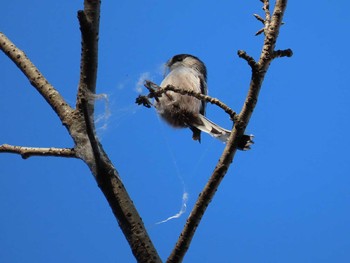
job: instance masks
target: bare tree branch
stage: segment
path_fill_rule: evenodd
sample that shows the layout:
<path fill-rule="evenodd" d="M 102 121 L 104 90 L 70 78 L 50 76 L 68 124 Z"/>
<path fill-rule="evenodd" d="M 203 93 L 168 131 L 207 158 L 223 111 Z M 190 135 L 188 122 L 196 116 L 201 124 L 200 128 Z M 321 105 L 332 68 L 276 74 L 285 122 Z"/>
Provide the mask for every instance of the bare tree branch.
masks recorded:
<path fill-rule="evenodd" d="M 149 107 L 146 105 L 150 105 L 153 103 L 147 102 L 144 100 L 147 98 L 153 98 L 153 96 L 156 100 L 158 96 L 159 97 L 164 93 L 167 91 L 171 91 L 185 95 L 189 95 L 201 100 L 214 104 L 223 109 L 226 113 L 230 115 L 231 120 L 235 120 L 236 113 L 227 105 L 219 100 L 219 99 L 211 97 L 210 96 L 195 92 L 191 90 L 186 90 L 169 85 L 165 87 L 161 87 L 154 83 L 150 81 L 146 80 L 145 83 L 145 87 L 151 92 L 146 96 L 140 96 L 136 99 L 136 103 L 140 104 L 144 104 L 144 106 Z"/>
<path fill-rule="evenodd" d="M 76 155 L 75 150 L 71 148 L 56 148 L 52 147 L 48 148 L 32 147 L 16 146 L 5 144 L 1 145 L 0 146 L 0 153 L 10 153 L 19 154 L 24 159 L 26 159 L 32 156 L 48 156 L 61 157 L 74 158 L 78 158 Z"/>
<path fill-rule="evenodd" d="M 94 95 L 96 90 L 96 86 L 98 59 L 98 38 L 99 32 L 100 0 L 84 0 L 84 10 L 78 12 L 78 17 L 80 24 L 82 40 L 81 70 L 79 87 L 77 97 L 77 109 L 79 112 L 79 123 L 77 132 L 72 133 L 76 143 L 78 142 L 79 152 L 82 158 L 87 164 L 95 177 L 99 187 L 106 198 L 127 240 L 134 255 L 138 262 L 161 262 L 160 258 L 145 228 L 142 220 L 126 190 L 117 171 L 109 159 L 98 139 L 95 134 L 95 129 L 93 120 L 94 106 Z"/>
<path fill-rule="evenodd" d="M 98 48 L 98 40 L 100 9 L 100 0 L 84 0 L 84 10 L 78 12 L 82 35 L 82 46 L 81 69 L 80 80 L 77 97 L 77 105 L 76 109 L 72 109 L 42 75 L 29 59 L 25 56 L 24 52 L 18 49 L 4 34 L 0 34 L 0 47 L 8 57 L 14 61 L 21 71 L 25 74 L 32 84 L 41 94 L 56 112 L 68 130 L 75 144 L 74 151 L 76 157 L 82 159 L 89 167 L 95 177 L 99 187 L 105 196 L 129 244 L 134 255 L 138 262 L 161 262 L 160 258 L 151 241 L 140 216 L 137 211 L 122 182 L 117 171 L 104 151 L 98 139 L 95 135 L 95 129 L 93 121 L 94 103 L 94 96 L 96 88 Z M 27 149 L 27 152 L 23 152 L 25 158 L 29 152 L 33 153 L 34 149 Z M 41 151 L 42 155 L 45 155 L 48 151 Z M 9 146 L 4 148 L 10 150 Z M 16 150 L 20 154 L 20 149 Z"/>
<path fill-rule="evenodd" d="M 80 66 L 81 70 L 80 73 L 80 77 L 79 90 L 83 89 L 81 88 L 87 89 L 94 94 L 96 89 L 97 72 L 98 62 L 98 51 L 99 29 L 100 12 L 100 8 L 101 0 L 84 0 L 84 10 L 78 11 L 77 15 L 79 20 L 82 39 L 82 45 L 81 62 Z M 80 94 L 78 91 L 78 98 Z M 79 100 L 76 102 L 79 103 Z"/>
<path fill-rule="evenodd" d="M 57 114 L 61 120 L 64 125 L 67 125 L 69 115 L 72 113 L 73 109 L 70 107 L 59 93 L 48 81 L 40 72 L 36 67 L 27 57 L 24 52 L 16 47 L 4 34 L 0 32 L 0 48 L 17 66 L 24 74 L 28 79 L 33 87 L 41 94 L 52 108 Z"/>
<path fill-rule="evenodd" d="M 237 145 L 241 136 L 243 135 L 257 102 L 262 83 L 270 64 L 274 57 L 273 53 L 278 35 L 284 12 L 287 4 L 287 0 L 277 0 L 272 17 L 270 22 L 269 4 L 269 0 L 264 0 L 264 8 L 266 16 L 265 35 L 264 43 L 260 58 L 256 67 L 252 68 L 252 76 L 249 91 L 242 109 L 236 120 L 231 134 L 222 155 L 213 172 L 208 182 L 202 192 L 199 196 L 179 238 L 170 256 L 168 257 L 167 262 L 181 262 L 190 245 L 190 243 L 206 209 L 211 201 L 221 182 L 228 170 L 232 162 L 237 149 Z M 243 58 L 251 65 L 253 65 L 249 56 L 244 54 Z"/>

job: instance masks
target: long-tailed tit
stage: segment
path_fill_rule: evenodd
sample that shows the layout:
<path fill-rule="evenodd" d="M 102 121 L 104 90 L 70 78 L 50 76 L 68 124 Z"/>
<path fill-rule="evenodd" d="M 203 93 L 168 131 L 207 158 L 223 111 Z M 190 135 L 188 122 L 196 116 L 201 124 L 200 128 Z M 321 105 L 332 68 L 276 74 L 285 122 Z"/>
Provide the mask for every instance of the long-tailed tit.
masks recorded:
<path fill-rule="evenodd" d="M 205 115 L 206 102 L 189 95 L 183 95 L 172 91 L 168 91 L 161 95 L 155 103 L 155 106 L 159 114 L 167 123 L 176 128 L 183 128 L 187 127 L 191 129 L 193 133 L 193 139 L 200 142 L 201 138 L 201 131 L 205 132 L 218 139 L 226 143 L 230 134 L 230 131 L 223 128 L 206 118 Z M 182 89 L 194 91 L 198 93 L 207 94 L 207 73 L 205 65 L 201 60 L 194 56 L 186 54 L 179 54 L 171 58 L 166 64 L 169 70 L 168 74 L 159 86 L 164 87 L 170 85 Z M 252 136 L 244 135 L 238 147 L 241 150 L 249 150 L 252 143 Z"/>

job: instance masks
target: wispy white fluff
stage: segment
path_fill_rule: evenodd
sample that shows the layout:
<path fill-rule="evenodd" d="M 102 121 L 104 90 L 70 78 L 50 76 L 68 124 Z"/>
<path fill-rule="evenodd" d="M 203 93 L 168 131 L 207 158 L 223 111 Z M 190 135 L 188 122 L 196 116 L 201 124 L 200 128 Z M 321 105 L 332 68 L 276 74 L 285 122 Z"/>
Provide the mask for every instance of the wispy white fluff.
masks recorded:
<path fill-rule="evenodd" d="M 95 116 L 95 123 L 98 130 L 102 130 L 103 131 L 107 130 L 108 126 L 108 121 L 111 115 L 111 113 L 109 105 L 109 96 L 106 94 L 97 94 L 93 96 L 95 100 L 102 100 L 104 103 L 104 111 L 101 113 Z"/>
<path fill-rule="evenodd" d="M 183 193 L 182 200 L 182 204 L 179 212 L 172 216 L 171 216 L 164 220 L 156 223 L 156 224 L 160 224 L 165 223 L 173 219 L 179 218 L 180 216 L 186 212 L 187 206 L 188 197 L 188 193 L 186 191 Z"/>
<path fill-rule="evenodd" d="M 143 89 L 143 87 L 145 80 L 149 80 L 151 75 L 150 72 L 143 72 L 145 73 L 141 73 L 139 78 L 136 84 L 135 91 L 138 93 L 142 93 Z"/>

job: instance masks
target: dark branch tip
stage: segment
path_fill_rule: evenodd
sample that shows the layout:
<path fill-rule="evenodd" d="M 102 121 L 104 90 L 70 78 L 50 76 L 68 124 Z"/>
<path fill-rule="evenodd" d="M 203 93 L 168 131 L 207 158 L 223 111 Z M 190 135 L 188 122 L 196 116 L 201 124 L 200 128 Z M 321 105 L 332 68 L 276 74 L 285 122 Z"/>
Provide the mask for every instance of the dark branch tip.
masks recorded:
<path fill-rule="evenodd" d="M 83 10 L 79 10 L 77 13 L 77 15 L 82 33 L 84 32 L 88 32 L 91 28 L 91 23 L 89 23 L 88 19 L 85 12 Z"/>
<path fill-rule="evenodd" d="M 238 56 L 242 58 L 245 54 L 246 56 L 246 52 L 243 50 L 238 50 L 237 53 Z"/>
<path fill-rule="evenodd" d="M 265 20 L 259 15 L 257 14 L 253 14 L 254 17 L 259 21 L 264 24 L 265 24 Z"/>
<path fill-rule="evenodd" d="M 257 36 L 261 34 L 265 31 L 265 28 L 263 28 L 259 30 L 255 33 L 255 36 Z"/>
<path fill-rule="evenodd" d="M 146 107 L 147 108 L 151 108 L 152 104 L 149 100 L 147 96 L 139 95 L 136 99 L 135 103 L 139 104 L 137 105 L 142 105 Z"/>
<path fill-rule="evenodd" d="M 292 57 L 293 55 L 293 51 L 290 49 L 286 49 L 285 52 L 287 57 Z"/>
<path fill-rule="evenodd" d="M 159 89 L 159 86 L 152 82 L 148 80 L 145 80 L 144 85 L 148 90 L 154 92 L 158 89 Z"/>
<path fill-rule="evenodd" d="M 286 49 L 284 50 L 275 50 L 273 53 L 273 58 L 282 57 L 292 57 L 293 55 L 293 51 L 290 49 Z"/>

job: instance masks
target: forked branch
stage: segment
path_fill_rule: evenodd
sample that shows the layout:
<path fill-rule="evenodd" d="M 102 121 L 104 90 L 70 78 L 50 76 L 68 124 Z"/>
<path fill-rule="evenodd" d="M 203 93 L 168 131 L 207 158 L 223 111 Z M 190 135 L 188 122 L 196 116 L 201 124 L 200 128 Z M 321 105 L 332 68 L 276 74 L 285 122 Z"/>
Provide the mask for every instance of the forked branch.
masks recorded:
<path fill-rule="evenodd" d="M 198 226 L 209 204 L 213 198 L 222 180 L 226 174 L 232 162 L 237 149 L 239 138 L 243 135 L 258 100 L 258 96 L 266 73 L 272 60 L 276 57 L 274 53 L 275 46 L 285 9 L 287 4 L 287 0 L 276 0 L 276 2 L 272 17 L 270 19 L 269 4 L 269 0 L 264 0 L 263 8 L 265 12 L 265 38 L 264 43 L 259 61 L 257 62 L 242 50 L 239 55 L 248 62 L 252 69 L 252 75 L 249 90 L 244 104 L 241 111 L 236 120 L 230 136 L 225 148 L 209 180 L 199 196 L 179 238 L 172 252 L 167 261 L 168 263 L 181 262 L 190 245 L 191 241 Z"/>
<path fill-rule="evenodd" d="M 64 100 L 56 89 L 45 79 L 34 65 L 5 35 L 0 33 L 0 47 L 9 58 L 13 60 L 21 71 L 25 74 L 32 84 L 46 100 L 58 115 L 62 122 L 68 130 L 75 144 L 73 149 L 41 148 L 32 148 L 17 146 L 2 145 L 0 151 L 20 154 L 25 158 L 34 155 L 49 156 L 56 156 L 60 154 L 66 157 L 70 156 L 80 158 L 87 164 L 94 176 L 100 188 L 108 202 L 127 240 L 134 255 L 138 262 L 161 262 L 161 261 L 144 226 L 143 222 L 125 188 L 116 169 L 112 164 L 95 134 L 95 129 L 93 121 L 94 104 L 92 98 L 96 91 L 96 87 L 98 56 L 98 40 L 100 9 L 100 0 L 84 0 L 84 10 L 78 11 L 78 16 L 80 24 L 82 36 L 82 49 L 80 81 L 77 96 L 76 109 L 72 109 Z"/>

